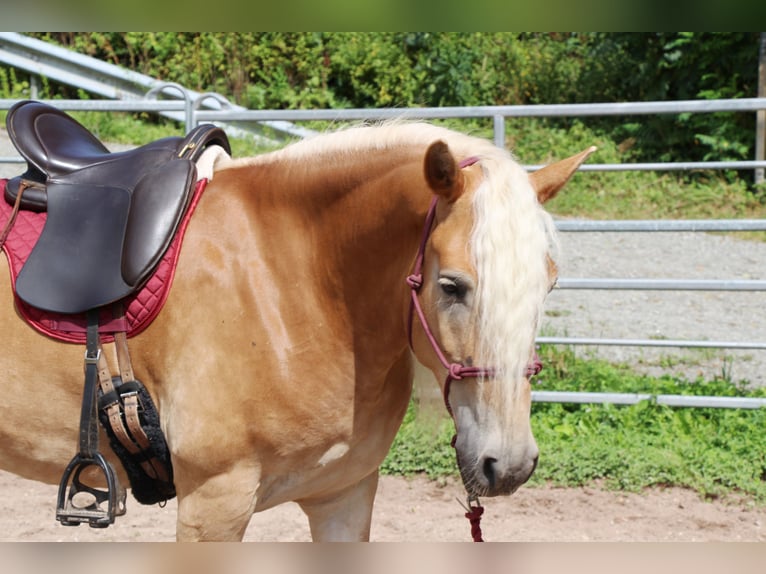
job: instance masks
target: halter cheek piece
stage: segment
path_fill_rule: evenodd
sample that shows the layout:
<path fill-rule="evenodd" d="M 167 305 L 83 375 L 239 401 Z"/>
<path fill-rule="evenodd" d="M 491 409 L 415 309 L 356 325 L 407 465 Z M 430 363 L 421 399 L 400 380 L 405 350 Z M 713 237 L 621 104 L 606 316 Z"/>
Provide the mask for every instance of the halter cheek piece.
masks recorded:
<path fill-rule="evenodd" d="M 454 417 L 449 398 L 450 388 L 452 381 L 468 378 L 489 377 L 493 376 L 495 371 L 493 368 L 466 366 L 460 363 L 450 362 L 441 348 L 428 323 L 419 300 L 418 294 L 423 282 L 423 269 L 426 244 L 431 233 L 435 217 L 438 197 L 434 196 L 429 207 L 420 244 L 412 273 L 405 279 L 411 291 L 411 301 L 408 322 L 408 334 L 410 346 L 412 348 L 412 337 L 413 315 L 416 313 L 424 331 L 439 361 L 448 371 L 443 391 L 445 406 L 450 415 Z M 542 369 L 542 364 L 536 353 L 533 362 L 527 366 L 526 374 L 528 378 L 538 374 Z M 463 160 L 459 164 L 460 169 L 466 168 L 478 162 L 479 158 L 474 155 Z"/>

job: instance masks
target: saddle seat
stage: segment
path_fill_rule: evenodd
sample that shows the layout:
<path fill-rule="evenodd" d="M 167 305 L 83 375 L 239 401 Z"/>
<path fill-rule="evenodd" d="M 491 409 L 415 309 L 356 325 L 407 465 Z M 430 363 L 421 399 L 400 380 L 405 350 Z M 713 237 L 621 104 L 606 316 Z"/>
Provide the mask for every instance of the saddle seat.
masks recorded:
<path fill-rule="evenodd" d="M 27 100 L 16 103 L 9 111 L 6 122 L 10 138 L 27 163 L 26 173 L 7 181 L 5 198 L 13 203 L 22 189 L 21 208 L 46 212 L 46 222 L 38 241 L 17 278 L 16 291 L 20 299 L 37 308 L 58 313 L 80 313 L 120 300 L 140 288 L 166 251 L 189 203 L 196 180 L 195 161 L 209 145 L 219 145 L 230 154 L 228 138 L 221 129 L 209 124 L 198 126 L 185 137 L 167 137 L 128 151 L 112 153 L 100 141 L 75 119 L 56 108 L 40 102 Z"/>

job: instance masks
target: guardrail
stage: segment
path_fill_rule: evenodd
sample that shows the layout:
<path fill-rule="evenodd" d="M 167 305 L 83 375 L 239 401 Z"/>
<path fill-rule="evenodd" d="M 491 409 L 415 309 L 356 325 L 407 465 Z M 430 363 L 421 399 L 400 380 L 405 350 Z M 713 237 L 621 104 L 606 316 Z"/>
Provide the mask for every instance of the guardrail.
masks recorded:
<path fill-rule="evenodd" d="M 32 87 L 30 96 L 33 100 L 38 98 L 35 78 L 42 77 L 67 85 L 71 85 L 96 96 L 113 100 L 145 100 L 160 101 L 163 97 L 182 103 L 180 107 L 157 107 L 155 111 L 161 115 L 184 123 L 187 132 L 194 126 L 193 111 L 207 108 L 222 109 L 233 111 L 246 109 L 228 101 L 224 96 L 212 92 L 201 93 L 172 82 L 168 82 L 113 64 L 96 59 L 63 47 L 13 32 L 0 32 L 0 63 L 25 71 L 30 74 Z M 264 123 L 270 130 L 290 136 L 302 137 L 311 132 L 292 125 L 288 122 L 276 120 Z M 103 107 L 89 108 L 63 107 L 74 104 L 62 100 L 62 109 L 72 110 L 77 109 L 120 109 Z M 124 111 L 143 111 L 143 109 L 125 106 Z M 229 126 L 230 130 L 236 130 L 235 126 Z"/>

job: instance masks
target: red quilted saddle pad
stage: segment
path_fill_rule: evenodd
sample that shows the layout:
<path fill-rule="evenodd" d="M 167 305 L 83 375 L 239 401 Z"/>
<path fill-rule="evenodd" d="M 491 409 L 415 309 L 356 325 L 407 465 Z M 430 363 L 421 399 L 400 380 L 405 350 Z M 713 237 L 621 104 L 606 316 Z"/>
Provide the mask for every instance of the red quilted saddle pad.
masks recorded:
<path fill-rule="evenodd" d="M 21 210 L 18 214 L 16 221 L 3 247 L 8 259 L 16 307 L 20 315 L 34 328 L 40 332 L 61 341 L 73 343 L 86 343 L 86 315 L 71 315 L 47 312 L 30 306 L 15 296 L 15 285 L 16 277 L 29 256 L 45 224 L 46 214 Z M 110 333 L 125 331 L 129 337 L 137 335 L 145 329 L 159 313 L 167 298 L 173 279 L 182 241 L 189 221 L 207 184 L 207 178 L 198 181 L 189 207 L 169 248 L 154 273 L 145 284 L 142 289 L 124 300 L 125 321 L 113 321 L 110 309 L 104 309 L 101 323 L 102 341 L 107 342 L 113 339 Z M 0 179 L 0 230 L 12 214 L 12 207 L 2 199 L 5 189 L 6 179 Z"/>

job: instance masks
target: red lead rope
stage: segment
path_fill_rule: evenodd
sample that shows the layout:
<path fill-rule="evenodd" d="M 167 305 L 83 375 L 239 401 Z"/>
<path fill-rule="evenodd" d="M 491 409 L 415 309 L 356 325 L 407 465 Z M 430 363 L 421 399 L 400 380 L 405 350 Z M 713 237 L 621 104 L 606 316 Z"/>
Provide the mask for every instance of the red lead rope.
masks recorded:
<path fill-rule="evenodd" d="M 493 368 L 470 367 L 457 363 L 450 362 L 441 348 L 428 323 L 419 301 L 418 294 L 423 282 L 422 274 L 426 245 L 434 223 L 438 199 L 435 195 L 430 204 L 413 271 L 406 279 L 411 291 L 411 302 L 408 320 L 408 334 L 410 346 L 412 349 L 412 338 L 413 314 L 417 315 L 426 336 L 439 361 L 448 371 L 443 390 L 445 407 L 450 415 L 454 420 L 454 416 L 449 399 L 450 388 L 452 381 L 468 378 L 490 377 L 495 373 Z M 480 524 L 484 509 L 479 503 L 478 498 L 469 496 L 466 518 L 470 521 L 472 538 L 474 542 L 483 542 Z M 526 376 L 530 377 L 539 373 L 542 369 L 542 364 L 536 353 L 533 360 L 527 367 Z M 476 157 L 470 157 L 461 161 L 459 165 L 461 169 L 474 164 L 480 159 Z M 454 448 L 456 435 L 451 443 Z"/>
<path fill-rule="evenodd" d="M 477 505 L 471 507 L 471 510 L 465 513 L 465 517 L 470 521 L 471 527 L 471 533 L 473 542 L 484 542 L 481 529 L 480 522 L 484 511 L 484 507 L 477 503 Z"/>

